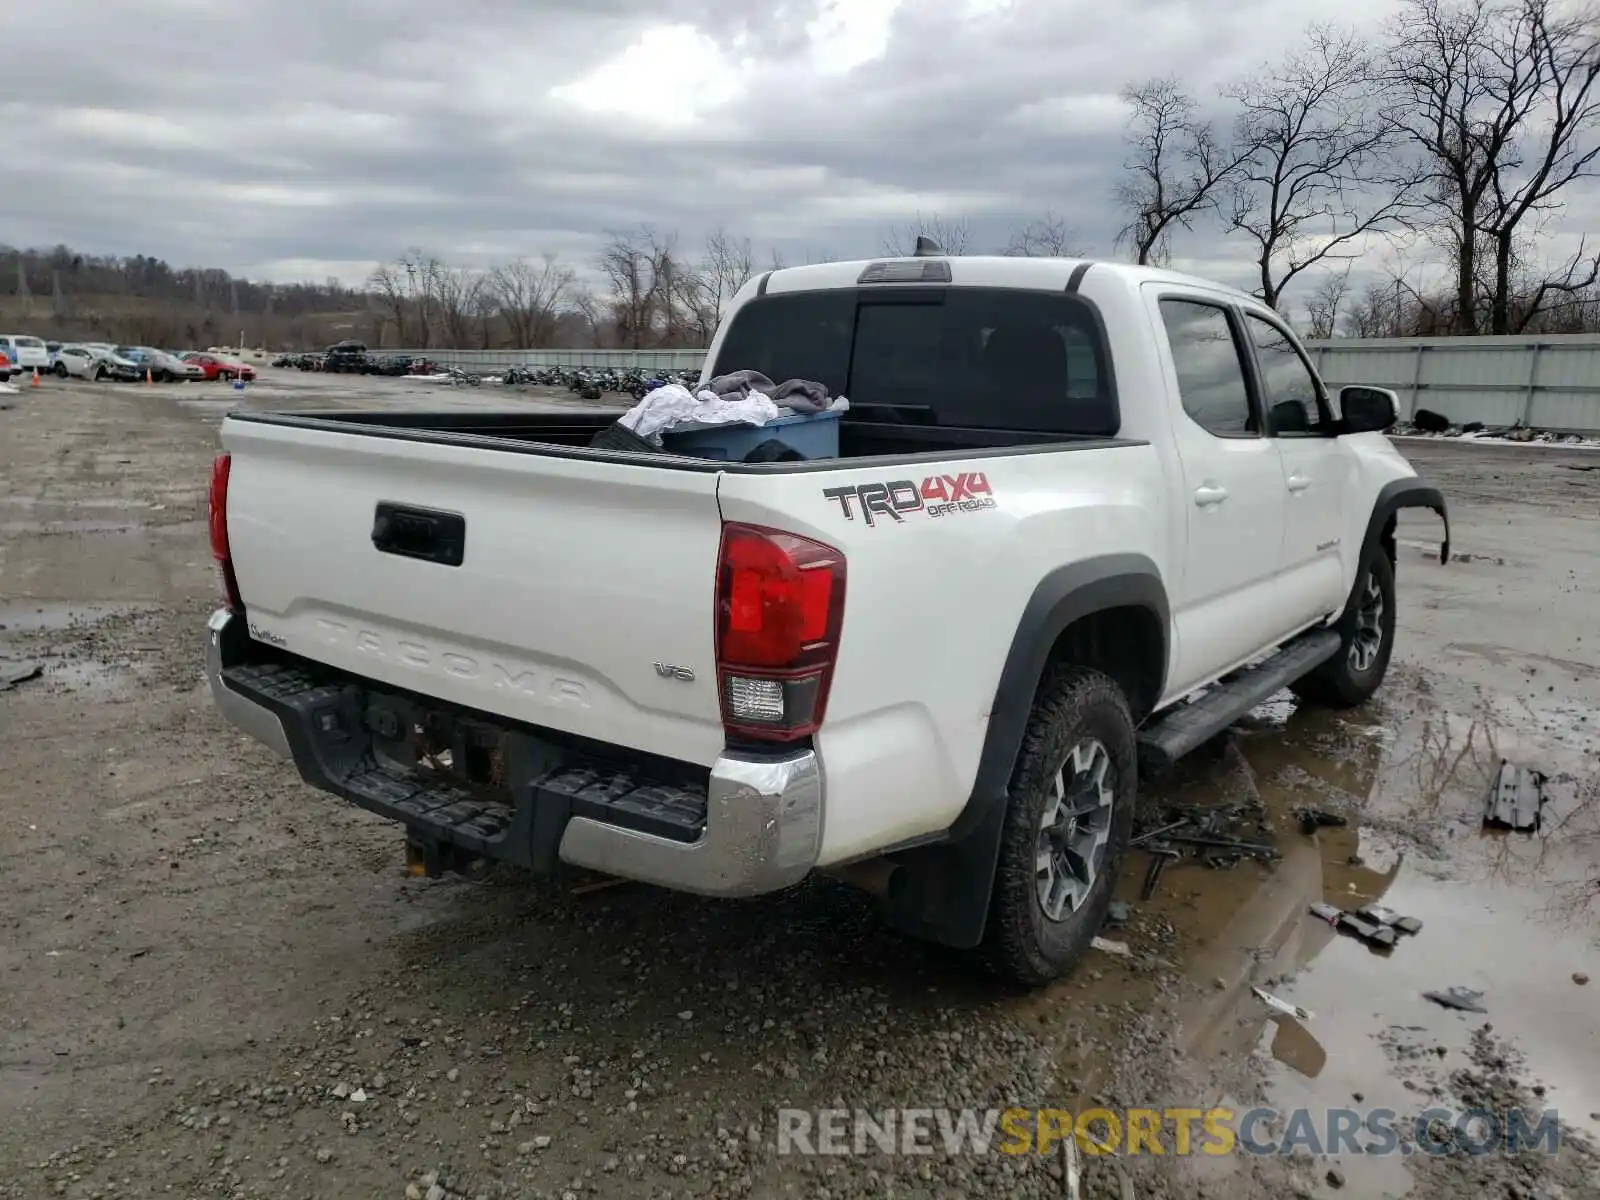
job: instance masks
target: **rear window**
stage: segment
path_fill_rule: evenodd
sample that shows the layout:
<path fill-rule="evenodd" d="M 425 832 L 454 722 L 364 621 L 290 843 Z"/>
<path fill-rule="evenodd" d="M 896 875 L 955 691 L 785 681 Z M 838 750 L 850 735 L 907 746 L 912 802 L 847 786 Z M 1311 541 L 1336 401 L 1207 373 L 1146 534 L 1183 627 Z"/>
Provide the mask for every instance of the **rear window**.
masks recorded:
<path fill-rule="evenodd" d="M 15 338 L 15 343 L 18 347 L 33 348 L 44 348 L 44 342 L 39 338 L 28 336 L 19 336 Z"/>
<path fill-rule="evenodd" d="M 1087 300 L 1066 294 L 1004 289 L 953 288 L 916 291 L 834 290 L 761 297 L 742 307 L 724 337 L 712 375 L 743 369 L 757 369 L 777 381 L 798 377 L 815 380 L 848 397 L 856 419 L 884 419 L 882 408 L 893 408 L 900 419 L 944 425 L 1102 436 L 1116 435 L 1120 426 L 1114 384 L 1097 315 Z"/>

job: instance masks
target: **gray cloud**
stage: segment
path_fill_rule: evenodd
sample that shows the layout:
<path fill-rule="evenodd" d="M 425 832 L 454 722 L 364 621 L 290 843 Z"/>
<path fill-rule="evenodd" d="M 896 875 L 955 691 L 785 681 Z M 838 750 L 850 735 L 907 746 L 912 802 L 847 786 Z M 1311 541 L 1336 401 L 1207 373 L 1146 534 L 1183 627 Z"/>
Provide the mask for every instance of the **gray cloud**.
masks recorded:
<path fill-rule="evenodd" d="M 586 262 L 607 229 L 648 222 L 693 243 L 719 224 L 790 254 L 874 254 L 887 226 L 919 211 L 968 219 L 978 248 L 1000 248 L 1010 229 L 1053 208 L 1091 251 L 1108 254 L 1119 219 L 1109 199 L 1124 156 L 1118 89 L 1130 78 L 1176 71 L 1202 96 L 1296 43 L 1306 22 L 1323 17 L 1374 29 L 1393 8 L 1389 0 L 1309 0 L 1291 12 L 1266 0 L 791 0 L 766 9 L 743 0 L 469 0 L 445 7 L 418 1 L 58 0 L 47 21 L 15 12 L 0 20 L 8 66 L 4 126 L 15 133 L 5 173 L 8 238 L 23 244 L 65 243 L 98 253 L 144 253 L 268 277 L 364 276 L 370 264 L 414 245 L 464 265 L 550 250 Z M 1177 241 L 1178 262 L 1239 282 L 1250 276 L 1241 248 L 1204 229 Z M 78 30 L 70 53 L 61 53 L 60 30 Z"/>

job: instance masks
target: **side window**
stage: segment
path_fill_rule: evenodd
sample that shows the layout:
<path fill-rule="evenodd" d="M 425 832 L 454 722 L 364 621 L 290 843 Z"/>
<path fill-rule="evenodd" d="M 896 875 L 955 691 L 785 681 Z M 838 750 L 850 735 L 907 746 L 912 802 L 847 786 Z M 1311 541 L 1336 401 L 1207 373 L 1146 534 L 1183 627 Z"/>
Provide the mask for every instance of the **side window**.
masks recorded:
<path fill-rule="evenodd" d="M 1160 307 L 1177 376 L 1182 407 L 1194 421 L 1213 435 L 1225 437 L 1257 436 L 1257 430 L 1239 350 L 1225 310 L 1210 304 L 1180 299 L 1162 299 Z"/>
<path fill-rule="evenodd" d="M 1311 433 L 1324 431 L 1325 427 L 1315 379 L 1310 369 L 1293 344 L 1278 327 L 1254 315 L 1246 313 L 1246 324 L 1254 346 L 1260 375 L 1269 432 L 1273 434 Z"/>

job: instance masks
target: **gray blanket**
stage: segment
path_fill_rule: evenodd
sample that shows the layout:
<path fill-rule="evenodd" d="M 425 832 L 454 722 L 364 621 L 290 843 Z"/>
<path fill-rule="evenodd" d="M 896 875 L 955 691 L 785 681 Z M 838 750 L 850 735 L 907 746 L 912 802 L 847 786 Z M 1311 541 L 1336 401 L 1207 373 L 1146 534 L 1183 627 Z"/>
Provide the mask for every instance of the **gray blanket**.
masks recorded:
<path fill-rule="evenodd" d="M 740 370 L 710 379 L 707 387 L 718 396 L 744 398 L 754 391 L 766 396 L 777 404 L 807 414 L 824 411 L 832 404 L 828 387 L 820 382 L 796 378 L 776 383 L 760 371 Z"/>

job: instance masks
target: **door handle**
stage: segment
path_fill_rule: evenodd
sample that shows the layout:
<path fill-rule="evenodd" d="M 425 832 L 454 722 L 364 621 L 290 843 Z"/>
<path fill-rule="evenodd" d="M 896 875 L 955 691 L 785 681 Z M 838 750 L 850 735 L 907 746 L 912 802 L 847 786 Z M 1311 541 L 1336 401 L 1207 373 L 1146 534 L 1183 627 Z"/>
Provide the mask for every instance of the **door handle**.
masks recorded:
<path fill-rule="evenodd" d="M 1288 491 L 1296 493 L 1306 491 L 1312 484 L 1311 477 L 1298 473 L 1289 476 L 1287 480 Z"/>
<path fill-rule="evenodd" d="M 1204 484 L 1195 490 L 1195 501 L 1198 506 L 1203 508 L 1217 505 L 1227 499 L 1229 494 L 1226 488 L 1212 484 Z"/>

